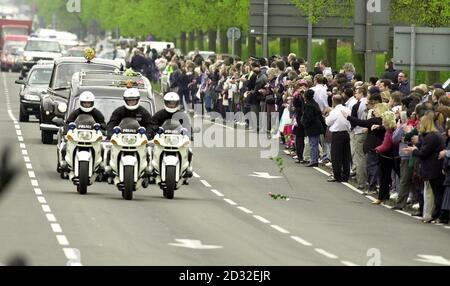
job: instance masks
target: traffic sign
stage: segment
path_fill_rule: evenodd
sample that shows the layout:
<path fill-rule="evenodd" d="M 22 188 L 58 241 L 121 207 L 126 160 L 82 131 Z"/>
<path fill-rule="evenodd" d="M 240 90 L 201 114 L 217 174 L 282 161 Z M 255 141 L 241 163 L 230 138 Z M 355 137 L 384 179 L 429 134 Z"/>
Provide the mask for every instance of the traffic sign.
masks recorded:
<path fill-rule="evenodd" d="M 239 28 L 235 27 L 232 27 L 228 29 L 227 33 L 227 37 L 228 39 L 233 40 L 234 38 L 235 41 L 240 39 L 241 37 L 241 32 Z"/>

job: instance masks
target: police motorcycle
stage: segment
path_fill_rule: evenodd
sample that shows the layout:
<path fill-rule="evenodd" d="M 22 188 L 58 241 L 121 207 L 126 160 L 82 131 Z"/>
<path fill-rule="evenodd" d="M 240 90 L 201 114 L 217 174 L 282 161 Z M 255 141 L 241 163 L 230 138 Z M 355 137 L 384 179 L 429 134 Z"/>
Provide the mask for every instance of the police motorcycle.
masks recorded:
<path fill-rule="evenodd" d="M 66 137 L 66 149 L 65 162 L 69 171 L 69 178 L 77 188 L 78 193 L 83 195 L 87 193 L 87 187 L 95 182 L 98 175 L 102 173 L 102 150 L 101 145 L 103 138 L 103 134 L 101 130 L 101 125 L 95 122 L 94 118 L 88 114 L 82 114 L 73 122 L 69 123 Z"/>
<path fill-rule="evenodd" d="M 148 179 L 148 139 L 146 135 L 146 129 L 140 126 L 137 120 L 133 118 L 124 118 L 118 126 L 114 127 L 112 136 L 110 141 L 111 145 L 109 168 L 114 183 L 122 193 L 122 197 L 126 200 L 133 200 L 133 192 L 147 186 L 145 181 Z"/>
<path fill-rule="evenodd" d="M 190 164 L 192 153 L 190 150 L 191 142 L 187 129 L 182 127 L 178 120 L 166 120 L 162 127 L 158 129 L 157 133 L 151 142 L 151 157 L 150 174 L 163 191 L 163 196 L 168 199 L 173 199 L 175 190 L 179 189 L 181 184 L 188 185 L 188 179 L 192 177 L 192 167 Z"/>

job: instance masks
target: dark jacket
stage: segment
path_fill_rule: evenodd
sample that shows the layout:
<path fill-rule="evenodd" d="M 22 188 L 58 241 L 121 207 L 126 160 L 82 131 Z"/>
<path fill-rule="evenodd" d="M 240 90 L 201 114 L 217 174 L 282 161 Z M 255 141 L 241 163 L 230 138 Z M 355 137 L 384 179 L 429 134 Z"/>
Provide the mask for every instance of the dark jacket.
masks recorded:
<path fill-rule="evenodd" d="M 378 117 L 373 117 L 368 120 L 361 120 L 357 118 L 349 116 L 348 119 L 353 126 L 359 126 L 364 128 L 368 128 L 367 138 L 363 146 L 363 152 L 366 154 L 373 150 L 377 147 L 383 143 L 385 133 L 385 129 L 382 126 L 382 118 Z M 379 125 L 380 128 L 373 130 L 370 129 L 374 125 Z"/>
<path fill-rule="evenodd" d="M 68 128 L 68 124 L 73 122 L 77 119 L 79 115 L 84 114 L 88 114 L 92 116 L 94 118 L 95 122 L 101 124 L 101 128 L 104 132 L 106 130 L 106 126 L 105 119 L 103 115 L 100 111 L 95 108 L 90 112 L 85 112 L 80 109 L 82 108 L 78 108 L 70 113 L 70 114 L 65 122 L 64 130 L 64 134 L 67 134 Z"/>
<path fill-rule="evenodd" d="M 325 123 L 320 109 L 318 104 L 313 100 L 309 101 L 306 101 L 304 105 L 303 115 L 301 121 L 304 127 L 306 136 L 310 137 L 313 136 L 318 136 L 325 133 L 325 129 L 324 127 Z"/>
<path fill-rule="evenodd" d="M 109 140 L 113 133 L 113 129 L 121 123 L 122 119 L 129 117 L 131 118 L 135 118 L 141 126 L 147 128 L 147 134 L 150 134 L 151 130 L 151 115 L 144 107 L 140 106 L 135 110 L 128 110 L 125 106 L 121 106 L 116 109 L 112 114 L 110 120 L 107 125 L 107 136 Z"/>
<path fill-rule="evenodd" d="M 182 126 L 190 131 L 191 130 L 190 121 L 190 120 L 187 114 L 181 111 L 180 111 L 173 113 L 167 112 L 164 108 L 156 113 L 152 117 L 150 121 L 151 130 L 155 132 L 159 129 L 158 128 L 162 126 L 166 120 L 169 120 L 173 118 L 179 120 Z"/>
<path fill-rule="evenodd" d="M 305 131 L 305 129 L 301 121 L 301 119 L 303 115 L 305 103 L 303 97 L 301 96 L 295 96 L 293 100 L 294 114 L 295 112 L 296 121 L 298 126 L 294 127 L 294 133 L 298 136 L 306 137 Z"/>
<path fill-rule="evenodd" d="M 445 149 L 445 143 L 443 137 L 439 133 L 433 132 L 431 133 L 424 134 L 422 141 L 418 147 L 419 149 L 413 151 L 414 156 L 420 159 L 420 176 L 425 180 L 435 179 L 442 175 L 443 161 L 438 159 L 439 152 Z"/>
<path fill-rule="evenodd" d="M 387 79 L 391 80 L 392 83 L 398 83 L 398 74 L 401 72 L 394 69 L 391 70 L 387 69 L 386 69 L 384 74 L 381 77 L 381 79 Z"/>
<path fill-rule="evenodd" d="M 133 57 L 130 64 L 130 68 L 137 72 L 145 72 L 149 64 L 146 58 L 143 56 L 139 54 L 134 56 Z"/>

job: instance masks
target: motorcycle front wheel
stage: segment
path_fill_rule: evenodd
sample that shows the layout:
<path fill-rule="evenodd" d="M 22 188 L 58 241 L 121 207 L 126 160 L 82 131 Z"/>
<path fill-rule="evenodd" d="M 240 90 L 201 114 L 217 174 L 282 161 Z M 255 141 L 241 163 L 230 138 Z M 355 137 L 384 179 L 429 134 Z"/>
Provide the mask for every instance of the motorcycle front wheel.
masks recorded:
<path fill-rule="evenodd" d="M 79 162 L 79 183 L 77 187 L 78 192 L 82 195 L 84 195 L 87 193 L 87 189 L 89 182 L 89 162 L 83 161 L 84 162 Z"/>
<path fill-rule="evenodd" d="M 165 197 L 168 199 L 173 199 L 174 197 L 174 193 L 176 186 L 176 166 L 167 166 L 166 169 L 166 182 Z"/>
<path fill-rule="evenodd" d="M 132 166 L 125 166 L 124 169 L 124 188 L 122 192 L 122 197 L 126 200 L 132 200 L 133 198 L 134 184 L 134 167 Z"/>

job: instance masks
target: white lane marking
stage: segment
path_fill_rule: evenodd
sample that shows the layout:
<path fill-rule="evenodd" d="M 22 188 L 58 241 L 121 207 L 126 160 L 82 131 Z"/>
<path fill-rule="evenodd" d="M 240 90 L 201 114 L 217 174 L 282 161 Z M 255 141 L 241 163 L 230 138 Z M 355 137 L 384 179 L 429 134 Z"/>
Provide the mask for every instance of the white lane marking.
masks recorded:
<path fill-rule="evenodd" d="M 21 149 L 22 155 L 28 155 L 28 151 L 24 149 L 22 151 Z"/>
<path fill-rule="evenodd" d="M 358 266 L 358 265 L 352 262 L 348 261 L 341 261 L 341 263 L 347 266 Z"/>
<path fill-rule="evenodd" d="M 47 215 L 46 213 L 47 220 L 50 222 L 55 222 L 57 221 L 54 215 L 50 213 L 48 213 Z"/>
<path fill-rule="evenodd" d="M 38 187 L 39 185 L 37 180 L 31 180 L 31 183 L 33 187 Z"/>
<path fill-rule="evenodd" d="M 325 174 L 327 176 L 331 176 L 331 173 L 325 172 L 327 171 L 320 169 L 322 168 L 316 167 L 314 167 L 314 169 L 322 173 L 323 174 Z"/>
<path fill-rule="evenodd" d="M 205 180 L 200 180 L 201 183 L 206 187 L 211 187 L 211 185 Z"/>
<path fill-rule="evenodd" d="M 19 144 L 21 149 L 26 149 L 26 145 L 23 143 L 21 143 Z"/>
<path fill-rule="evenodd" d="M 24 140 L 22 136 L 18 136 L 18 138 L 19 142 L 23 142 Z"/>
<path fill-rule="evenodd" d="M 235 202 L 229 199 L 225 198 L 224 201 L 225 201 L 231 205 L 235 206 L 236 205 L 237 205 Z"/>
<path fill-rule="evenodd" d="M 224 197 L 224 195 L 218 191 L 214 189 L 211 189 L 211 193 L 212 192 L 218 196 L 220 197 Z"/>
<path fill-rule="evenodd" d="M 32 170 L 33 168 L 31 163 L 26 163 L 26 168 Z"/>
<path fill-rule="evenodd" d="M 29 177 L 33 179 L 37 177 L 36 176 L 34 172 L 35 171 L 28 171 L 28 173 Z"/>
<path fill-rule="evenodd" d="M 64 248 L 63 250 L 67 259 L 70 260 L 78 260 L 79 258 L 76 253 L 74 249 L 70 248 Z"/>
<path fill-rule="evenodd" d="M 19 130 L 20 129 L 20 125 L 15 125 L 15 128 Z"/>
<path fill-rule="evenodd" d="M 261 222 L 266 224 L 270 224 L 270 221 L 261 216 L 257 215 L 253 215 L 253 217 Z"/>
<path fill-rule="evenodd" d="M 47 203 L 45 197 L 41 196 L 37 196 L 37 198 L 39 202 L 39 203 L 44 204 L 46 204 Z"/>
<path fill-rule="evenodd" d="M 62 231 L 61 226 L 57 223 L 52 223 L 51 226 L 53 232 L 58 233 L 62 233 Z"/>
<path fill-rule="evenodd" d="M 281 227 L 277 225 L 271 225 L 271 227 L 278 231 L 282 233 L 287 234 L 290 232 Z"/>
<path fill-rule="evenodd" d="M 200 178 L 200 176 L 195 172 L 193 172 L 193 176 L 196 178 Z"/>
<path fill-rule="evenodd" d="M 341 183 L 346 186 L 352 190 L 360 194 L 364 194 L 362 193 L 364 192 L 356 188 L 350 184 L 345 182 Z"/>
<path fill-rule="evenodd" d="M 24 161 L 28 163 L 31 162 L 30 158 L 27 156 L 22 157 L 24 158 Z"/>
<path fill-rule="evenodd" d="M 335 255 L 324 250 L 319 248 L 315 248 L 314 250 L 318 253 L 327 257 L 331 259 L 336 259 L 339 257 Z"/>
<path fill-rule="evenodd" d="M 8 113 L 10 117 L 13 121 L 17 121 L 12 112 L 10 109 L 8 109 Z"/>
<path fill-rule="evenodd" d="M 57 235 L 56 237 L 58 241 L 58 242 L 60 245 L 65 246 L 69 245 L 69 243 L 65 235 Z"/>
<path fill-rule="evenodd" d="M 39 196 L 43 195 L 43 194 L 40 188 L 34 188 L 34 190 L 35 194 Z"/>
<path fill-rule="evenodd" d="M 244 207 L 239 206 L 238 209 L 239 209 L 244 212 L 248 214 L 252 214 L 254 212 Z"/>
<path fill-rule="evenodd" d="M 43 211 L 46 213 L 51 213 L 51 210 L 49 206 L 47 205 L 43 205 L 41 206 Z"/>
<path fill-rule="evenodd" d="M 297 236 L 291 236 L 292 239 L 296 241 L 305 246 L 312 246 L 312 243 L 309 242 Z"/>
<path fill-rule="evenodd" d="M 19 136 L 22 136 L 22 131 L 20 130 L 16 130 L 16 134 Z"/>

